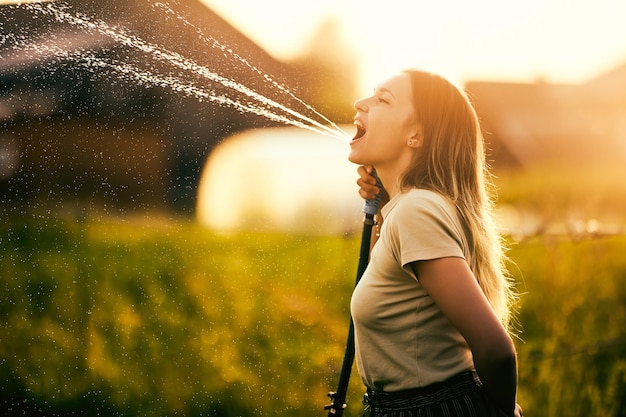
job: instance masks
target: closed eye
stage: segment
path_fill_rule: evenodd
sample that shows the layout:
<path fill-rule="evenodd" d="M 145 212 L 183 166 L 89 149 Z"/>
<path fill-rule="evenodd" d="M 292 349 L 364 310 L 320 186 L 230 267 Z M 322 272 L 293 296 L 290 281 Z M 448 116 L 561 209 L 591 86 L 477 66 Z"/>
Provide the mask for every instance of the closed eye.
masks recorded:
<path fill-rule="evenodd" d="M 389 89 L 382 87 L 384 88 L 379 88 L 375 90 L 375 95 L 377 99 L 378 102 L 386 104 L 390 104 L 394 97 L 392 93 Z"/>

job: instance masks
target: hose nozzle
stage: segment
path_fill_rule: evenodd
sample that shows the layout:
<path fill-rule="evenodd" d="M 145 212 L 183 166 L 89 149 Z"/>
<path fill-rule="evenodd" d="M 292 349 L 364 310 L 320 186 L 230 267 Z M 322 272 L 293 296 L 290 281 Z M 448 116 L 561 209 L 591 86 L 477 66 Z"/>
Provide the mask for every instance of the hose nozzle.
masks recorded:
<path fill-rule="evenodd" d="M 371 174 L 375 177 L 377 186 L 381 191 L 372 199 L 366 200 L 363 208 L 363 212 L 367 215 L 374 216 L 378 211 L 382 197 L 382 191 L 383 187 L 381 182 L 376 173 L 375 169 L 373 169 Z"/>

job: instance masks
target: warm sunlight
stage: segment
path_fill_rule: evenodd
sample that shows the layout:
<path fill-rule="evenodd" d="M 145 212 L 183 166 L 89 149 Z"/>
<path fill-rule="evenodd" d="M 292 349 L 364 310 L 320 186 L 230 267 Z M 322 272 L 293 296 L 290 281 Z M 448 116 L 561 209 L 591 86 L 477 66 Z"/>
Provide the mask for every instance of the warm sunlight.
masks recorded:
<path fill-rule="evenodd" d="M 354 233 L 360 225 L 363 201 L 356 191 L 356 166 L 347 160 L 349 148 L 346 143 L 297 128 L 278 128 L 248 131 L 227 139 L 212 152 L 203 171 L 199 187 L 197 214 L 200 223 L 214 230 L 225 231 L 239 230 L 296 232 L 310 234 L 331 234 Z"/>
<path fill-rule="evenodd" d="M 550 1 L 504 2 L 495 0 L 423 2 L 408 3 L 403 0 L 391 0 L 376 4 L 353 1 L 294 2 L 285 0 L 270 0 L 259 2 L 244 0 L 202 0 L 211 8 L 277 58 L 282 59 L 298 54 L 323 20 L 332 17 L 339 19 L 344 30 L 345 39 L 360 55 L 361 86 L 364 92 L 369 92 L 374 84 L 403 67 L 420 67 L 438 72 L 459 83 L 474 79 L 533 81 L 540 78 L 553 82 L 583 82 L 626 61 L 626 33 L 623 29 L 623 18 L 626 14 L 626 3 L 618 0 L 599 0 L 594 2 L 559 0 Z"/>

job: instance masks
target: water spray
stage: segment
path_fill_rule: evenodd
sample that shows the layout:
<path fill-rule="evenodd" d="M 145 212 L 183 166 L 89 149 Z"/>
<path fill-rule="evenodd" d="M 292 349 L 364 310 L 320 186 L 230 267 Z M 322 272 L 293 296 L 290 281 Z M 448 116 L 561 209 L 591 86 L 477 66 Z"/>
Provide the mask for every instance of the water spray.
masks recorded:
<path fill-rule="evenodd" d="M 180 54 L 144 40 L 124 29 L 78 12 L 71 12 L 71 6 L 62 2 L 20 1 L 16 0 L 10 4 L 23 5 L 34 12 L 49 16 L 61 23 L 66 23 L 109 38 L 120 45 L 134 49 L 149 56 L 156 61 L 167 64 L 207 81 L 226 88 L 228 92 L 249 98 L 249 100 L 238 99 L 226 93 L 218 94 L 213 88 L 183 80 L 180 75 L 164 75 L 152 70 L 143 70 L 127 62 L 121 62 L 95 55 L 89 51 L 82 51 L 78 54 L 71 54 L 51 42 L 43 47 L 60 59 L 71 55 L 87 68 L 105 68 L 142 84 L 169 88 L 176 92 L 195 97 L 201 101 L 207 100 L 219 105 L 233 108 L 243 113 L 250 113 L 261 116 L 273 121 L 306 129 L 347 142 L 350 138 L 343 130 L 292 93 L 235 52 L 212 37 L 207 35 L 163 3 L 157 3 L 153 6 L 173 15 L 195 30 L 202 39 L 263 77 L 264 81 L 281 93 L 295 100 L 324 121 L 328 126 L 263 95 L 241 83 L 217 73 L 211 69 Z M 13 44 L 13 49 L 18 49 L 20 42 Z M 2 43 L 11 39 L 7 38 Z"/>
<path fill-rule="evenodd" d="M 170 14 L 174 16 L 185 25 L 192 28 L 204 42 L 209 43 L 214 47 L 228 54 L 236 60 L 248 67 L 252 71 L 263 77 L 264 81 L 268 83 L 273 87 L 295 100 L 306 108 L 311 111 L 322 119 L 335 129 L 335 133 L 339 133 L 341 139 L 345 139 L 345 134 L 335 123 L 319 112 L 310 105 L 298 97 L 285 86 L 279 83 L 273 79 L 247 60 L 220 42 L 212 36 L 206 34 L 199 28 L 191 23 L 186 19 L 172 9 L 166 3 L 158 2 L 152 6 L 162 9 L 166 14 Z"/>

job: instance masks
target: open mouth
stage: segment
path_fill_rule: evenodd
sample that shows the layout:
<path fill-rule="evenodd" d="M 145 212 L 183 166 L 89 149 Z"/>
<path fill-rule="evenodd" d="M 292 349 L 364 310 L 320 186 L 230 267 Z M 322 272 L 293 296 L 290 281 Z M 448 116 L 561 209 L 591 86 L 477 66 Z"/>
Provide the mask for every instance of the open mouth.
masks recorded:
<path fill-rule="evenodd" d="M 356 120 L 354 123 L 357 129 L 354 138 L 353 136 L 353 140 L 356 140 L 364 136 L 366 132 L 366 130 L 364 126 L 360 121 Z"/>

